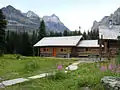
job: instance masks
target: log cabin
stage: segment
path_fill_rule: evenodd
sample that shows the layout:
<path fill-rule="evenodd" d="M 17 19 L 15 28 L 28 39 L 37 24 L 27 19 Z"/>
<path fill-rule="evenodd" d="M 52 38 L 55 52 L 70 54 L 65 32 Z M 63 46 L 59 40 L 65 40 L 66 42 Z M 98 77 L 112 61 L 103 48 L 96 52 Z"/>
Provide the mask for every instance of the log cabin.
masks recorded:
<path fill-rule="evenodd" d="M 102 52 L 104 56 L 116 56 L 119 48 L 120 48 L 120 44 L 118 38 L 120 35 L 120 26 L 116 25 L 110 25 L 108 26 L 102 25 L 100 26 L 99 27 L 99 42 L 101 39 L 101 42 L 104 46 L 104 50 Z"/>
<path fill-rule="evenodd" d="M 99 56 L 99 47 L 100 47 L 98 43 L 98 40 L 83 40 L 78 44 L 77 49 L 78 56 L 90 56 L 94 55 L 95 56 Z M 102 50 L 104 46 L 102 44 Z"/>
<path fill-rule="evenodd" d="M 38 54 L 42 57 L 59 57 L 68 58 L 72 56 L 72 57 L 77 56 L 76 49 L 76 47 L 81 40 L 82 38 L 82 36 L 66 36 L 62 37 L 45 37 L 33 46 L 38 48 Z"/>
<path fill-rule="evenodd" d="M 42 57 L 61 57 L 65 58 L 74 57 L 86 56 L 93 55 L 97 55 L 98 57 L 99 53 L 99 47 L 98 40 L 82 40 L 82 36 L 66 36 L 62 37 L 45 37 L 33 46 L 38 48 L 38 55 Z"/>

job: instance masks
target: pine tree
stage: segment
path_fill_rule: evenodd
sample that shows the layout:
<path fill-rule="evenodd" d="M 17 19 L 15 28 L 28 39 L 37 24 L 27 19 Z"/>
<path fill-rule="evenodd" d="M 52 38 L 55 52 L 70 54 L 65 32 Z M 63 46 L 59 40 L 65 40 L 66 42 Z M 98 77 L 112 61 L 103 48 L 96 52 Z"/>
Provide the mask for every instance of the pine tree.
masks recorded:
<path fill-rule="evenodd" d="M 82 35 L 81 31 L 79 29 L 78 34 L 78 35 Z"/>
<path fill-rule="evenodd" d="M 91 40 L 91 32 L 90 34 L 89 29 L 87 34 L 88 40 Z"/>
<path fill-rule="evenodd" d="M 32 55 L 33 51 L 32 53 L 32 44 L 31 44 L 29 36 L 27 32 L 25 32 L 22 34 L 21 45 L 21 51 L 22 49 L 21 54 L 27 56 L 28 56 Z"/>
<path fill-rule="evenodd" d="M 37 34 L 34 30 L 31 37 L 32 45 L 34 45 L 37 41 Z"/>
<path fill-rule="evenodd" d="M 79 25 L 79 28 L 78 35 L 82 35 L 81 31 L 81 27 Z"/>
<path fill-rule="evenodd" d="M 46 36 L 46 29 L 45 24 L 43 19 L 40 24 L 38 35 L 38 40 L 42 40 L 41 39 Z"/>
<path fill-rule="evenodd" d="M 54 36 L 54 32 L 52 31 L 50 31 L 50 37 L 53 37 Z"/>
<path fill-rule="evenodd" d="M 78 33 L 76 29 L 74 32 L 73 30 L 73 34 L 74 36 L 78 35 Z"/>
<path fill-rule="evenodd" d="M 69 31 L 65 30 L 64 29 L 63 36 L 68 36 L 68 32 Z"/>
<path fill-rule="evenodd" d="M 86 40 L 87 40 L 87 35 L 85 31 L 83 33 L 83 39 Z"/>
<path fill-rule="evenodd" d="M 5 46 L 4 48 L 5 44 L 5 30 L 7 25 L 7 21 L 5 20 L 5 16 L 3 14 L 1 8 L 0 10 L 0 54 L 1 56 L 3 52 L 4 54 L 4 50 Z"/>

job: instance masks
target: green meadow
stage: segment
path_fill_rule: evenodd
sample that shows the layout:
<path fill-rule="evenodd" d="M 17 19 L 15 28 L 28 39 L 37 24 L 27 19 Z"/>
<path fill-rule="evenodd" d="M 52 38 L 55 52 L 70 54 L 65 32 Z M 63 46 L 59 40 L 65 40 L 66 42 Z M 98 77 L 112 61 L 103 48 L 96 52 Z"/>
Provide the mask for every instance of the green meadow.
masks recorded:
<path fill-rule="evenodd" d="M 37 79 L 29 81 L 11 86 L 5 88 L 2 90 L 84 90 L 83 88 L 87 87 L 88 88 L 92 90 L 105 90 L 101 82 L 99 81 L 105 76 L 111 76 L 120 77 L 120 73 L 116 72 L 113 71 L 108 69 L 109 65 L 111 62 L 109 61 L 100 62 L 92 63 L 83 63 L 79 64 L 78 69 L 74 71 L 68 71 L 68 73 L 64 73 L 64 69 L 59 71 L 56 66 L 58 64 L 63 64 L 64 68 L 71 63 L 72 63 L 79 59 L 73 59 L 55 58 L 47 58 L 33 57 L 29 57 L 19 56 L 21 57 L 20 60 L 16 59 L 16 56 L 14 55 L 6 55 L 0 58 L 0 76 L 4 78 L 4 79 L 8 79 L 20 77 L 25 77 L 38 74 L 45 72 L 50 72 L 55 71 L 57 72 L 56 75 L 51 76 L 39 79 Z M 101 66 L 103 66 L 107 68 L 106 70 L 101 70 Z M 112 62 L 113 64 L 114 59 L 113 58 Z"/>

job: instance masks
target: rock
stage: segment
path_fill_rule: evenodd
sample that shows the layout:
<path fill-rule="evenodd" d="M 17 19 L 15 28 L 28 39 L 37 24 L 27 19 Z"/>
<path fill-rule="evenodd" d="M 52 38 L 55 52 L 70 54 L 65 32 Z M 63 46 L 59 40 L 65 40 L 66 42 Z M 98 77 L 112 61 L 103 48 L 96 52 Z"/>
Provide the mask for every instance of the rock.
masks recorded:
<path fill-rule="evenodd" d="M 5 86 L 8 86 L 13 85 L 19 83 L 25 82 L 26 81 L 30 81 L 28 79 L 22 78 L 18 78 L 16 79 L 15 79 L 4 81 L 1 83 Z"/>
<path fill-rule="evenodd" d="M 29 79 L 33 79 L 42 78 L 48 76 L 48 73 L 44 73 L 39 75 L 28 77 Z"/>
<path fill-rule="evenodd" d="M 3 81 L 4 80 L 4 76 L 1 76 L 0 79 L 0 81 Z"/>
<path fill-rule="evenodd" d="M 0 83 L 0 88 L 4 88 L 5 87 L 3 83 Z"/>
<path fill-rule="evenodd" d="M 106 76 L 102 78 L 101 81 L 107 90 L 120 90 L 120 77 Z"/>
<path fill-rule="evenodd" d="M 77 70 L 78 68 L 78 66 L 74 65 L 69 65 L 69 66 L 65 68 L 68 70 Z"/>
<path fill-rule="evenodd" d="M 92 90 L 88 87 L 81 87 L 80 90 Z"/>
<path fill-rule="evenodd" d="M 0 77 L 0 81 L 2 81 L 4 79 Z"/>

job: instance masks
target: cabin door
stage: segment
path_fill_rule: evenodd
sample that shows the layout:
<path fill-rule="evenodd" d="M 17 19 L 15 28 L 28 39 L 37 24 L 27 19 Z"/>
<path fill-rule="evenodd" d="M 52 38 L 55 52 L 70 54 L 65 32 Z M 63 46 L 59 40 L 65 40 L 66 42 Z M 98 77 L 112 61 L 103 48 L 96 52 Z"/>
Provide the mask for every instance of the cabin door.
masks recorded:
<path fill-rule="evenodd" d="M 55 57 L 56 57 L 56 50 L 57 49 L 53 48 L 52 56 Z"/>

